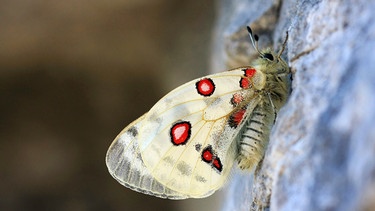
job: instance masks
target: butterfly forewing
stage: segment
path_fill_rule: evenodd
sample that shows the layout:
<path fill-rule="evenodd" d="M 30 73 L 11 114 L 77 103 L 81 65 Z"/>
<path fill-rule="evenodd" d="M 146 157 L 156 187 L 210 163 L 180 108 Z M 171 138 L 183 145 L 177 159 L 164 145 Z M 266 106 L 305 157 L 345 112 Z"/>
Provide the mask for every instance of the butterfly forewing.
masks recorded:
<path fill-rule="evenodd" d="M 234 140 L 240 130 L 242 121 L 253 108 L 257 101 L 255 93 L 251 88 L 243 89 L 240 82 L 244 77 L 244 67 L 235 70 L 212 75 L 192 81 L 172 91 L 159 101 L 146 115 L 140 127 L 138 141 L 143 161 L 152 176 L 162 184 L 170 189 L 195 198 L 203 197 L 221 187 L 226 180 L 236 158 L 236 144 Z M 234 112 L 238 112 L 237 116 L 233 116 Z M 231 117 L 234 118 L 230 125 Z"/>
<path fill-rule="evenodd" d="M 154 135 L 150 136 L 148 132 L 162 131 L 170 129 L 171 125 L 183 119 L 188 116 L 194 116 L 196 113 L 200 119 L 204 119 L 206 121 L 218 119 L 229 115 L 231 111 L 232 113 L 234 108 L 230 101 L 230 99 L 234 93 L 241 91 L 241 87 L 239 85 L 239 80 L 243 77 L 244 73 L 240 68 L 235 70 L 219 73 L 189 82 L 177 88 L 169 93 L 155 104 L 148 113 L 145 118 L 147 123 L 142 126 L 141 131 L 140 145 L 141 151 L 153 141 Z M 199 84 L 200 80 L 201 81 L 207 82 Z M 196 88 L 200 85 L 201 90 Z M 201 116 L 203 112 L 205 116 Z"/>

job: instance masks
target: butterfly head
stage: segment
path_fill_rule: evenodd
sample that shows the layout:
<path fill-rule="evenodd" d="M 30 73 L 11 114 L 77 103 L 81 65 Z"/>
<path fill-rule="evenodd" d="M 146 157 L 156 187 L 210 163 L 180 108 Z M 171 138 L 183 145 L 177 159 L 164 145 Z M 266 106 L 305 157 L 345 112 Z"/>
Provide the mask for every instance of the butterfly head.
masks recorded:
<path fill-rule="evenodd" d="M 258 53 L 259 54 L 259 58 L 258 59 L 254 61 L 254 65 L 261 67 L 261 71 L 265 73 L 275 73 L 280 74 L 285 73 L 289 73 L 289 68 L 287 64 L 281 57 L 282 54 L 285 49 L 286 44 L 288 39 L 288 32 L 286 32 L 286 37 L 282 46 L 282 47 L 278 53 L 275 52 L 270 48 L 265 49 L 260 51 L 258 47 L 258 43 L 259 37 L 255 34 L 253 34 L 251 29 L 248 25 L 247 28 L 252 44 L 254 48 Z"/>

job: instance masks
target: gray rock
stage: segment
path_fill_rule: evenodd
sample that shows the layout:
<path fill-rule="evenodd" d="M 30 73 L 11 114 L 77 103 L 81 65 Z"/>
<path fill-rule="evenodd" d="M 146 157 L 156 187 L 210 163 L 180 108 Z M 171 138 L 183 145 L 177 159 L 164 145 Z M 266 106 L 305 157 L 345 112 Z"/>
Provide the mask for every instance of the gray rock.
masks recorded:
<path fill-rule="evenodd" d="M 221 1 L 218 25 L 216 29 L 216 39 L 212 63 L 213 70 L 218 71 L 226 65 L 230 67 L 248 64 L 252 49 L 246 36 L 245 25 L 255 23 L 254 31 L 261 36 L 260 45 L 263 41 L 267 46 L 267 36 L 274 43 L 274 47 L 278 49 L 288 29 L 290 35 L 285 55 L 293 72 L 293 90 L 288 102 L 280 111 L 270 138 L 270 142 L 263 161 L 255 172 L 253 181 L 251 175 L 241 174 L 234 174 L 222 210 L 375 210 L 375 204 L 375 74 L 375 19 L 374 14 L 375 2 L 362 0 L 357 1 L 343 0 L 341 1 L 266 1 L 259 3 L 248 1 Z"/>

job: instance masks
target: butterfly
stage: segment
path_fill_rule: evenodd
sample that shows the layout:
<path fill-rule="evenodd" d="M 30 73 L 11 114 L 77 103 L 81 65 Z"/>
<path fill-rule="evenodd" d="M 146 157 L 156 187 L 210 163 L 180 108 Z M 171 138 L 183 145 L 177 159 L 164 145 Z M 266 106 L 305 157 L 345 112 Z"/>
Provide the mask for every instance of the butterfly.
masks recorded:
<path fill-rule="evenodd" d="M 149 111 L 123 129 L 110 146 L 106 155 L 106 164 L 111 175 L 122 185 L 136 191 L 162 198 L 174 199 L 201 198 L 209 196 L 224 185 L 228 178 L 234 163 L 238 163 L 239 168 L 245 170 L 252 170 L 263 157 L 268 143 L 270 131 L 275 121 L 279 109 L 286 103 L 290 90 L 290 78 L 291 72 L 287 64 L 281 57 L 286 45 L 288 33 L 281 49 L 277 54 L 268 48 L 262 51 L 258 49 L 258 36 L 252 33 L 251 27 L 247 27 L 252 45 L 259 54 L 259 58 L 253 61 L 251 66 L 240 67 L 224 72 L 210 75 L 188 82 L 170 92 L 156 103 Z"/>

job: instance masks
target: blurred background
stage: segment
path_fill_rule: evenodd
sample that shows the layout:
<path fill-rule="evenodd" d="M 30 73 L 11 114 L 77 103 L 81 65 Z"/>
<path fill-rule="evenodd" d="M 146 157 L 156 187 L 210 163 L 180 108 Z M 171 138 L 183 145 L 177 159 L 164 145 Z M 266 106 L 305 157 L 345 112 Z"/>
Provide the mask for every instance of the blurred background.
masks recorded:
<path fill-rule="evenodd" d="M 217 195 L 203 200 L 170 201 L 140 194 L 127 189 L 115 181 L 108 173 L 104 160 L 106 151 L 113 139 L 125 126 L 148 110 L 159 99 L 169 91 L 183 83 L 209 73 L 208 68 L 215 14 L 215 2 L 211 0 L 203 1 L 145 0 L 100 1 L 68 0 L 64 1 L 50 0 L 1 0 L 0 12 L 0 210 L 147 210 L 217 210 Z"/>

